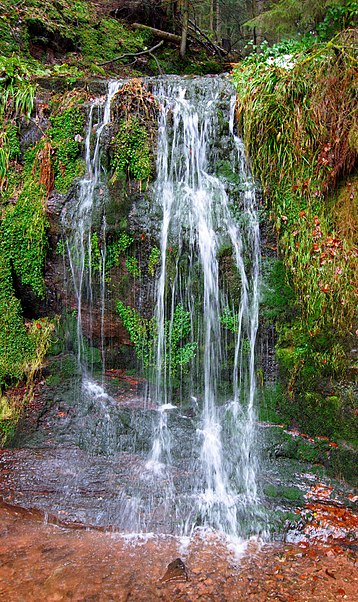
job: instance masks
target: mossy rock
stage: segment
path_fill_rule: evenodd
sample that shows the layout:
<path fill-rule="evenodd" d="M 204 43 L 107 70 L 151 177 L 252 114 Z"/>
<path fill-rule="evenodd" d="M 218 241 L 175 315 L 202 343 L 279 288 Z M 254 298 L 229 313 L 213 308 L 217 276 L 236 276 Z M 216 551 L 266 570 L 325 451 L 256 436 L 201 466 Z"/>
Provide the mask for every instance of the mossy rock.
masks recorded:
<path fill-rule="evenodd" d="M 290 487 L 282 485 L 277 485 L 267 484 L 264 488 L 263 494 L 269 498 L 282 499 L 292 502 L 304 502 L 304 492 L 296 487 Z"/>
<path fill-rule="evenodd" d="M 268 450 L 269 455 L 275 458 L 286 458 L 320 466 L 331 476 L 345 480 L 352 485 L 356 487 L 358 480 L 358 450 L 342 442 L 337 443 L 329 441 L 329 438 L 314 438 L 312 441 L 305 436 L 299 435 L 294 435 L 280 429 L 275 430 L 274 442 L 272 448 Z"/>

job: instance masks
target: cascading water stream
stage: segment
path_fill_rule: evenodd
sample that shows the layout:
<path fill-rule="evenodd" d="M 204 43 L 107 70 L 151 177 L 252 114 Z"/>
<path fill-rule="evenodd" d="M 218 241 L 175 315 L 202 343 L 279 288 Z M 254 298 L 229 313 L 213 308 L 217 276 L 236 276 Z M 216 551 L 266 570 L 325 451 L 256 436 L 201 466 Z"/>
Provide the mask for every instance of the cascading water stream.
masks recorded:
<path fill-rule="evenodd" d="M 201 414 L 197 429 L 197 443 L 193 442 L 190 462 L 194 475 L 191 483 L 192 501 L 196 507 L 196 519 L 186 521 L 186 531 L 192 529 L 195 524 L 202 524 L 235 536 L 241 533 L 239 509 L 258 504 L 255 438 L 255 346 L 258 321 L 260 258 L 259 231 L 254 187 L 244 159 L 242 143 L 234 134 L 232 92 L 227 81 L 218 78 L 184 82 L 176 79 L 160 84 L 154 92 L 161 106 L 158 146 L 157 177 L 154 189 L 155 203 L 160 206 L 162 216 L 161 239 L 161 267 L 157 285 L 157 300 L 155 314 L 158 330 L 156 346 L 156 383 L 154 395 L 159 406 L 159 416 L 148 467 L 157 479 L 165 481 L 167 506 L 174 503 L 175 489 L 171 475 L 173 437 L 168 424 L 168 415 L 179 401 L 175 392 L 171 372 L 171 334 L 178 305 L 190 313 L 192 350 L 197 349 L 191 367 L 192 378 L 190 395 L 193 400 L 200 400 Z M 231 392 L 223 396 L 221 392 L 222 364 L 227 356 L 222 329 L 222 319 L 230 304 L 234 305 L 235 345 Z M 220 145 L 220 115 L 229 125 L 225 141 L 232 165 L 240 177 L 241 193 L 227 191 L 223 179 L 216 175 L 216 162 Z M 237 299 L 230 298 L 220 287 L 220 253 L 229 246 L 234 268 L 240 280 L 240 293 Z M 174 276 L 169 266 L 174 247 L 177 254 Z M 186 254 L 187 266 L 182 264 Z"/>
<path fill-rule="evenodd" d="M 66 243 L 77 313 L 77 354 L 82 376 L 79 406 L 87 436 L 83 433 L 81 446 L 92 450 L 91 433 L 102 440 L 97 448 L 109 454 L 126 454 L 133 465 L 119 490 L 115 522 L 125 530 L 169 532 L 188 535 L 197 527 L 211 528 L 235 538 L 262 531 L 264 522 L 261 517 L 257 484 L 257 456 L 255 436 L 255 347 L 258 318 L 260 263 L 259 233 L 254 186 L 244 159 L 242 144 L 234 132 L 234 94 L 230 83 L 225 78 L 202 78 L 190 80 L 168 77 L 150 83 L 159 106 L 157 166 L 157 178 L 147 194 L 150 199 L 142 218 L 158 232 L 158 215 L 161 219 L 158 239 L 160 254 L 153 319 L 155 364 L 151 381 L 151 403 L 141 411 L 130 413 L 130 422 L 117 403 L 93 377 L 90 357 L 93 321 L 101 322 L 99 347 L 103 358 L 105 354 L 104 342 L 106 255 L 105 175 L 101 167 L 102 134 L 110 119 L 111 102 L 119 88 L 118 82 L 110 83 L 106 100 L 95 100 L 91 105 L 85 142 L 87 174 L 80 182 L 78 201 L 72 214 L 64 216 L 69 233 Z M 96 231 L 101 232 L 100 265 L 92 274 L 92 235 L 94 214 L 101 216 L 101 223 L 96 222 Z M 234 181 L 220 175 L 220 166 L 228 164 Z M 231 274 L 227 279 L 224 263 Z M 146 449 L 151 443 L 151 450 L 146 457 Z"/>
<path fill-rule="evenodd" d="M 98 202 L 102 204 L 102 243 L 100 251 L 99 282 L 100 296 L 99 302 L 100 308 L 100 347 L 102 370 L 103 375 L 105 370 L 104 359 L 104 335 L 105 289 L 106 231 L 105 203 L 103 198 L 105 185 L 104 174 L 101 163 L 101 136 L 111 119 L 111 103 L 120 86 L 120 82 L 110 81 L 107 96 L 94 99 L 90 107 L 85 142 L 85 150 L 86 172 L 79 184 L 78 200 L 72 211 L 64 214 L 63 223 L 66 234 L 66 247 L 73 291 L 76 301 L 76 335 L 77 361 L 82 378 L 79 396 L 87 398 L 87 403 L 96 402 L 103 417 L 101 425 L 104 431 L 105 449 L 110 448 L 114 427 L 108 409 L 109 397 L 103 387 L 103 376 L 101 385 L 94 381 L 92 376 L 93 368 L 93 321 L 98 319 L 98 311 L 94 312 L 96 304 L 93 297 L 92 240 L 92 223 L 94 211 Z M 87 322 L 85 335 L 83 319 L 85 314 Z M 96 114 L 98 122 L 93 122 Z"/>
<path fill-rule="evenodd" d="M 110 110 L 112 99 L 118 90 L 120 83 L 116 81 L 111 81 L 108 87 L 108 93 L 105 99 L 95 99 L 90 107 L 85 145 L 86 174 L 80 182 L 78 202 L 73 213 L 64 217 L 65 224 L 68 228 L 70 222 L 69 235 L 66 240 L 66 244 L 68 257 L 77 307 L 77 350 L 78 362 L 85 375 L 90 367 L 88 358 L 85 352 L 85 342 L 83 330 L 83 304 L 85 299 L 88 306 L 86 312 L 89 317 L 88 339 L 92 340 L 93 322 L 92 250 L 91 239 L 92 216 L 96 199 L 103 194 L 100 190 L 102 172 L 101 163 L 101 134 L 110 121 Z M 103 358 L 103 332 L 105 281 L 104 277 L 105 259 L 105 246 L 101 250 L 101 264 L 100 268 L 101 280 L 101 346 Z M 94 124 L 94 114 L 97 109 L 98 123 Z M 104 241 L 106 224 L 104 215 L 103 219 Z M 93 145 L 92 136 L 95 129 L 95 140 Z"/>

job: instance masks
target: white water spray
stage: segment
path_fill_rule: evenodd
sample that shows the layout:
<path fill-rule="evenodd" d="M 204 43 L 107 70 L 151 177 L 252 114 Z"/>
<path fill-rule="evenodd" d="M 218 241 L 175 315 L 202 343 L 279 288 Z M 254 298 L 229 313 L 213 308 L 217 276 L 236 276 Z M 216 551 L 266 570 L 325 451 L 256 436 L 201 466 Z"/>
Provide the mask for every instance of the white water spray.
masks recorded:
<path fill-rule="evenodd" d="M 192 481 L 192 500 L 196 507 L 196 523 L 220 530 L 234 537 L 240 535 L 240 509 L 258 504 L 257 481 L 257 464 L 255 448 L 255 346 L 258 323 L 260 260 L 259 230 L 254 186 L 244 159 L 242 144 L 234 132 L 233 107 L 230 103 L 230 84 L 218 77 L 214 80 L 203 79 L 185 82 L 173 79 L 159 85 L 155 92 L 161 106 L 158 147 L 157 176 L 154 193 L 162 214 L 161 243 L 161 266 L 157 284 L 156 318 L 158 329 L 156 348 L 157 363 L 155 395 L 160 410 L 148 466 L 160 480 L 165 475 L 168 503 L 175 499 L 175 488 L 171 473 L 173 439 L 166 409 L 173 403 L 179 403 L 172 378 L 170 336 L 175 320 L 175 309 L 179 303 L 191 314 L 191 340 L 196 342 L 196 357 L 191 364 L 192 381 L 190 395 L 201 402 L 201 416 L 197 429 L 198 445 L 193 444 L 190 464 L 195 475 Z M 222 330 L 222 317 L 230 303 L 234 304 L 235 342 L 231 393 L 221 393 L 221 376 L 227 356 Z M 222 135 L 227 135 L 226 144 L 232 148 L 230 160 L 240 179 L 241 194 L 229 193 L 223 179 L 216 174 L 216 150 Z M 221 287 L 220 253 L 227 247 L 232 248 L 227 253 L 240 282 L 240 291 L 234 300 Z M 230 125 L 225 134 L 220 131 L 220 118 Z M 196 525 L 186 519 L 186 532 Z M 199 446 L 200 454 L 194 453 Z"/>
<path fill-rule="evenodd" d="M 76 303 L 77 323 L 77 353 L 79 365 L 84 372 L 91 371 L 84 336 L 84 326 L 83 322 L 84 312 L 83 304 L 87 305 L 85 313 L 89 322 L 86 328 L 88 341 L 92 341 L 93 325 L 92 247 L 91 240 L 91 232 L 93 211 L 97 200 L 102 194 L 100 189 L 102 176 L 101 159 L 101 134 L 110 121 L 110 109 L 112 100 L 119 88 L 120 83 L 116 81 L 109 82 L 107 97 L 101 98 L 96 98 L 90 106 L 85 145 L 86 174 L 80 182 L 78 202 L 73 213 L 64 216 L 65 226 L 69 226 L 70 235 L 66 240 L 67 251 Z M 100 255 L 101 259 L 100 274 L 101 304 L 100 316 L 101 322 L 101 340 L 102 362 L 104 357 L 104 331 L 103 327 L 104 317 L 105 283 L 104 273 L 105 267 L 105 247 L 102 247 Z M 106 224 L 104 215 L 103 220 L 104 242 Z M 94 123 L 94 113 L 98 114 L 98 122 Z"/>

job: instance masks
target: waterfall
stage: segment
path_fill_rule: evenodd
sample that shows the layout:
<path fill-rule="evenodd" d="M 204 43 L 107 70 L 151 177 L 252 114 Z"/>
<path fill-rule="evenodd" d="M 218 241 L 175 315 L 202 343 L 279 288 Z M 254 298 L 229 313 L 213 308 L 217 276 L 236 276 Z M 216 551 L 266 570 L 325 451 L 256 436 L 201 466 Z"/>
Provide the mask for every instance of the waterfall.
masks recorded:
<path fill-rule="evenodd" d="M 197 528 L 213 529 L 234 538 L 261 532 L 264 527 L 259 497 L 255 401 L 256 396 L 255 349 L 258 320 L 260 269 L 259 227 L 254 184 L 245 160 L 242 142 L 235 134 L 234 121 L 235 93 L 229 81 L 221 77 L 185 79 L 172 76 L 149 81 L 149 85 L 159 107 L 156 178 L 145 194 L 146 202 L 136 205 L 136 228 L 141 220 L 152 236 L 156 236 L 159 250 L 151 328 L 153 350 L 147 354 L 151 359 L 147 367 L 149 399 L 122 407 L 113 387 L 109 390 L 93 371 L 92 332 L 96 324 L 97 344 L 103 359 L 105 354 L 104 329 L 106 289 L 106 175 L 101 166 L 102 137 L 110 118 L 111 101 L 119 89 L 120 83 L 110 82 L 106 98 L 96 99 L 91 103 L 85 140 L 86 173 L 80 182 L 77 201 L 63 219 L 67 233 L 66 245 L 77 321 L 75 347 L 82 378 L 77 404 L 81 433 L 80 446 L 91 453 L 99 451 L 113 457 L 122 474 L 114 478 L 116 505 L 112 501 L 97 520 L 114 524 L 127 531 L 151 531 L 189 535 Z M 102 244 L 96 251 L 97 271 L 92 270 L 93 230 Z M 137 298 L 149 298 L 142 290 Z M 135 199 L 144 199 L 141 191 Z"/>
<path fill-rule="evenodd" d="M 162 218 L 160 241 L 161 261 L 157 284 L 155 316 L 157 325 L 155 385 L 153 395 L 158 406 L 158 415 L 150 458 L 146 467 L 166 491 L 165 508 L 176 504 L 175 484 L 172 474 L 175 460 L 172 448 L 179 447 L 170 428 L 170 414 L 175 413 L 178 405 L 185 405 L 190 397 L 198 415 L 195 435 L 187 462 L 193 474 L 191 482 L 191 503 L 195 510 L 186 508 L 185 531 L 189 531 L 196 525 L 208 526 L 234 536 L 242 534 L 242 515 L 249 512 L 253 516 L 258 503 L 257 476 L 257 452 L 255 448 L 255 346 L 258 323 L 260 263 L 259 227 L 254 185 L 245 161 L 242 142 L 234 133 L 234 94 L 229 82 L 221 78 L 189 80 L 171 78 L 159 83 L 153 91 L 161 106 L 158 140 L 157 177 L 153 192 L 155 210 L 159 208 Z M 178 307 L 190 317 L 190 333 L 182 344 L 193 357 L 186 371 L 190 370 L 189 389 L 180 393 L 173 381 L 173 357 L 178 350 L 172 347 L 173 329 L 178 327 Z M 231 317 L 234 343 L 230 391 L 222 392 L 222 379 L 228 360 L 229 350 L 223 328 L 224 316 Z M 225 252 L 240 290 L 236 296 L 221 286 L 222 272 L 220 257 Z M 224 155 L 240 185 L 231 186 L 217 172 Z"/>
<path fill-rule="evenodd" d="M 109 452 L 116 443 L 116 426 L 110 413 L 111 399 L 105 390 L 103 380 L 105 368 L 104 339 L 105 296 L 106 226 L 105 204 L 106 176 L 101 163 L 102 135 L 111 118 L 111 103 L 120 86 L 119 81 L 109 81 L 107 96 L 95 98 L 90 105 L 85 140 L 85 155 L 86 171 L 79 183 L 78 196 L 69 211 L 65 210 L 62 220 L 70 277 L 70 296 L 75 297 L 76 337 L 72 343 L 77 353 L 77 361 L 81 379 L 77 395 L 82 423 L 82 431 L 80 435 L 80 443 L 83 447 L 95 449 L 95 440 L 100 451 Z M 96 243 L 102 245 L 96 251 L 96 261 L 100 261 L 95 270 L 93 264 L 93 217 L 98 207 L 101 221 L 101 238 Z M 101 385 L 93 379 L 94 363 L 101 363 L 102 377 Z M 98 347 L 93 346 L 93 326 L 100 322 L 100 342 Z M 99 279 L 99 294 L 94 299 L 94 271 Z M 95 407 L 96 422 L 91 421 L 90 416 Z M 100 362 L 96 356 L 99 348 Z"/>
<path fill-rule="evenodd" d="M 92 280 L 93 276 L 92 261 L 92 219 L 95 205 L 103 195 L 101 188 L 103 175 L 101 164 L 101 134 L 110 121 L 110 109 L 112 100 L 119 88 L 120 83 L 116 81 L 110 81 L 108 87 L 108 94 L 103 98 L 97 98 L 91 103 L 85 140 L 85 150 L 86 172 L 79 185 L 78 201 L 70 213 L 64 215 L 63 221 L 66 228 L 70 233 L 66 238 L 66 246 L 72 279 L 72 284 L 76 300 L 77 328 L 77 357 L 79 365 L 84 374 L 91 373 L 91 354 L 86 352 L 86 347 L 83 329 L 83 302 L 87 305 L 86 315 L 88 316 L 87 338 L 91 341 L 93 329 L 93 308 L 94 310 Z M 100 254 L 100 265 L 99 270 L 101 278 L 100 287 L 101 292 L 100 307 L 102 364 L 104 360 L 104 338 L 103 333 L 105 282 L 104 274 L 105 264 L 105 235 L 106 223 L 104 214 L 102 220 L 103 242 Z M 94 116 L 97 112 L 98 121 L 94 124 Z M 95 136 L 93 141 L 93 131 Z"/>

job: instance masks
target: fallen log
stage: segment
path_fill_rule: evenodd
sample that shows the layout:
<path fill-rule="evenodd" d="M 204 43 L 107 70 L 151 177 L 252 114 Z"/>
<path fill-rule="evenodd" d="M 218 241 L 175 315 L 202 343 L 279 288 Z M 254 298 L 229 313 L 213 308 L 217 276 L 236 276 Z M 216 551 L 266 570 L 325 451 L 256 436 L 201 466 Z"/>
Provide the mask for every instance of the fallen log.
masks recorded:
<path fill-rule="evenodd" d="M 164 40 L 168 41 L 177 45 L 181 45 L 181 36 L 165 31 L 161 30 L 145 25 L 137 23 L 133 23 L 132 26 L 133 27 L 137 29 L 146 30 L 144 31 L 149 31 L 155 36 Z"/>
<path fill-rule="evenodd" d="M 162 39 L 159 43 L 152 47 L 148 49 L 135 53 L 125 53 L 119 56 L 107 61 L 98 64 L 99 66 L 103 66 L 119 60 L 125 57 L 136 57 L 145 54 L 149 54 L 153 56 L 153 58 L 156 58 L 152 54 L 153 51 L 159 47 L 164 43 Z"/>

